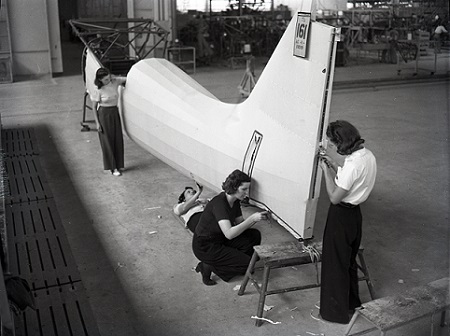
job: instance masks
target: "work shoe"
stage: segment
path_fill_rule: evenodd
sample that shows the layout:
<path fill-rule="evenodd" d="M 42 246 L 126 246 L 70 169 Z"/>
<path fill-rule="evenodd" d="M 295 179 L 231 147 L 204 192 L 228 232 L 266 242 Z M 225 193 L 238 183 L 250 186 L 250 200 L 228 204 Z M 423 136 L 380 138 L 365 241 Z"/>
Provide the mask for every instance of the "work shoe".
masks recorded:
<path fill-rule="evenodd" d="M 121 176 L 122 175 L 120 171 L 116 170 L 112 171 L 111 170 L 112 175 L 117 176 Z"/>

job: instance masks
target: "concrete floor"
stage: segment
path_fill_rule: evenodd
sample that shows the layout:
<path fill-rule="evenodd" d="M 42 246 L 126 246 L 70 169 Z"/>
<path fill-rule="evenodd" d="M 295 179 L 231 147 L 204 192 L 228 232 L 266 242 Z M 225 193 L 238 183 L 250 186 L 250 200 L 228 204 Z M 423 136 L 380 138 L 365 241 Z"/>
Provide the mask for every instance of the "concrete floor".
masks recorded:
<path fill-rule="evenodd" d="M 246 296 L 238 297 L 236 288 L 242 277 L 209 288 L 203 285 L 198 274 L 191 270 L 198 263 L 191 250 L 191 236 L 172 215 L 172 207 L 184 186 L 191 184 L 190 180 L 125 138 L 126 173 L 119 178 L 103 172 L 98 137 L 95 132 L 80 132 L 81 108 L 84 90 L 81 75 L 75 74 L 51 79 L 29 80 L 0 85 L 0 111 L 3 128 L 31 127 L 35 129 L 41 153 L 41 163 L 47 175 L 62 220 L 102 335 L 114 336 L 135 335 L 327 335 L 342 335 L 346 326 L 326 323 L 312 319 L 310 314 L 319 299 L 319 288 L 270 296 L 265 303 L 274 307 L 264 316 L 281 324 L 274 325 L 266 323 L 258 329 L 250 317 L 256 313 L 258 297 L 254 288 L 249 286 Z M 398 79 L 395 66 L 374 63 L 356 64 L 336 69 L 336 83 L 360 83 L 357 88 L 334 90 L 329 120 L 347 119 L 358 127 L 367 144 L 377 157 L 379 170 L 377 182 L 372 195 L 363 207 L 364 220 L 363 237 L 366 259 L 378 297 L 394 294 L 449 275 L 449 82 L 442 79 L 448 76 L 449 56 L 445 54 L 439 56 L 439 69 L 433 82 L 424 77 L 424 81 L 406 85 L 377 85 L 377 79 Z M 193 77 L 223 101 L 235 103 L 241 100 L 236 88 L 244 70 L 202 68 Z M 314 279 L 313 266 L 308 266 L 275 271 L 271 285 L 305 283 Z M 291 236 L 275 222 L 258 223 L 265 243 L 293 240 Z M 420 336 L 429 334 L 429 318 L 388 334 Z M 322 237 L 328 202 L 323 188 L 318 208 L 314 236 Z M 370 300 L 367 287 L 360 283 L 362 301 Z M 448 335 L 449 329 L 436 326 L 434 335 Z M 401 76 L 408 80 L 413 78 L 409 67 Z M 255 210 L 245 207 L 244 215 Z"/>

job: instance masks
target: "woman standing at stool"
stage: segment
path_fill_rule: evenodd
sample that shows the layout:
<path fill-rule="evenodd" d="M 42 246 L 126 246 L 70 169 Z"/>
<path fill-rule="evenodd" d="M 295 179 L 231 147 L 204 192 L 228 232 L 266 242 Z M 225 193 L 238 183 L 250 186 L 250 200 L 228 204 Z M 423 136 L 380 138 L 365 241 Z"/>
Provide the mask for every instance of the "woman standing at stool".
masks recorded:
<path fill-rule="evenodd" d="M 223 280 L 227 282 L 236 275 L 244 275 L 253 254 L 253 246 L 261 244 L 261 235 L 259 231 L 251 228 L 257 222 L 267 218 L 267 212 L 256 212 L 244 220 L 239 202 L 248 197 L 251 178 L 240 170 L 234 170 L 226 179 L 222 186 L 223 192 L 213 198 L 206 207 L 195 230 L 192 243 L 194 255 L 201 261 L 196 268 L 196 272 L 201 272 L 203 284 L 210 286 L 216 284 L 210 277 L 212 271 Z"/>
<path fill-rule="evenodd" d="M 374 186 L 377 171 L 376 160 L 372 152 L 363 146 L 364 141 L 355 127 L 347 121 L 337 120 L 328 126 L 326 134 L 330 141 L 331 147 L 335 147 L 338 154 L 345 156 L 344 164 L 341 168 L 327 155 L 321 155 L 320 165 L 324 173 L 327 192 L 331 202 L 326 223 L 323 239 L 320 308 L 320 317 L 327 321 L 345 324 L 349 322 L 349 313 L 361 305 L 359 296 L 356 258 L 362 237 L 362 217 L 359 205 L 367 199 Z"/>
<path fill-rule="evenodd" d="M 93 105 L 93 110 L 103 155 L 103 160 L 104 170 L 110 170 L 114 176 L 121 176 L 121 171 L 124 167 L 124 147 L 122 129 L 120 117 L 117 105 L 119 96 L 118 87 L 126 82 L 126 77 L 122 77 L 112 76 L 107 68 L 101 68 L 97 70 L 94 83 L 98 89 L 91 93 L 91 98 Z"/>

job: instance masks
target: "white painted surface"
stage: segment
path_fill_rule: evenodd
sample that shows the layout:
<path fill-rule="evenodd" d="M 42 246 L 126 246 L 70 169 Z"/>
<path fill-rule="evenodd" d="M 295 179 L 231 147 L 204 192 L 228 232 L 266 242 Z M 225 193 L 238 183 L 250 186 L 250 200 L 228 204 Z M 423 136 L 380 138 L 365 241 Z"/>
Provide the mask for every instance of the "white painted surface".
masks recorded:
<path fill-rule="evenodd" d="M 231 171 L 241 167 L 248 144 L 255 129 L 264 136 L 254 165 L 251 198 L 264 204 L 272 210 L 281 224 L 296 237 L 308 238 L 312 236 L 321 175 L 316 163 L 319 142 L 323 135 L 322 124 L 328 123 L 328 111 L 325 90 L 329 90 L 327 101 L 331 100 L 331 90 L 334 56 L 332 52 L 334 28 L 313 21 L 310 29 L 309 48 L 306 59 L 293 56 L 295 18 L 291 23 L 276 49 L 249 98 L 241 104 L 229 104 L 221 102 L 173 64 L 163 59 L 145 59 L 134 65 L 128 74 L 126 88 L 123 93 L 123 121 L 125 130 L 131 139 L 160 159 L 188 176 L 191 172 L 202 183 L 219 192 L 222 183 Z M 92 84 L 97 64 L 89 55 L 87 64 L 88 86 Z"/>

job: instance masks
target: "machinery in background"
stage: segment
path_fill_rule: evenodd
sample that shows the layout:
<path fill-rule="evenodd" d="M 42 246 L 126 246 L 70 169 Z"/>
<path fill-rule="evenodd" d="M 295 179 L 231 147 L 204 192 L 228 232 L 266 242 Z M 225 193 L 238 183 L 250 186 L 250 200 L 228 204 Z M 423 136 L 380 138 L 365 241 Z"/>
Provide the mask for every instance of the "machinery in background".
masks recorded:
<path fill-rule="evenodd" d="M 449 4 L 445 0 L 425 1 L 420 0 L 406 1 L 401 0 L 394 3 L 386 1 L 369 2 L 360 0 L 356 0 L 347 3 L 351 9 L 346 10 L 324 9 L 317 10 L 317 21 L 341 28 L 341 40 L 337 45 L 336 66 L 345 66 L 350 58 L 371 58 L 384 63 L 409 62 L 432 51 L 433 44 L 432 37 L 437 16 L 443 21 L 448 23 L 448 14 Z M 178 13 L 177 18 L 178 26 L 177 35 L 181 44 L 197 49 L 196 59 L 198 64 L 208 65 L 212 62 L 226 61 L 231 68 L 235 68 L 238 64 L 243 68 L 246 63 L 246 56 L 243 50 L 245 45 L 250 45 L 254 57 L 270 57 L 284 31 L 291 16 L 290 8 L 281 5 L 268 11 L 263 1 L 246 1 L 230 0 L 227 10 L 212 13 L 211 6 L 214 0 L 210 0 L 209 12 L 188 11 L 186 14 Z M 396 43 L 392 37 L 392 28 L 396 31 Z"/>
<path fill-rule="evenodd" d="M 256 78 L 255 74 L 254 61 L 255 57 L 251 55 L 247 55 L 246 58 L 246 69 L 244 74 L 239 85 L 238 84 L 238 89 L 240 93 L 243 97 L 248 97 L 252 91 L 256 84 Z"/>
<path fill-rule="evenodd" d="M 353 0 L 353 8 L 345 11 L 331 10 L 318 10 L 317 15 L 317 20 L 333 26 L 341 28 L 343 42 L 339 42 L 336 59 L 336 66 L 344 66 L 350 56 L 359 57 L 366 57 L 374 55 L 379 62 L 396 64 L 400 61 L 408 62 L 416 60 L 418 56 L 426 56 L 434 46 L 431 42 L 436 22 L 436 17 L 448 23 L 448 4 L 441 0 L 437 0 L 433 2 L 426 1 L 398 2 L 394 4 L 381 1 L 368 4 Z"/>
<path fill-rule="evenodd" d="M 291 18 L 291 13 L 289 7 L 281 5 L 272 11 L 261 10 L 257 0 L 256 2 L 240 8 L 235 7 L 231 4 L 229 9 L 225 11 L 204 13 L 195 11 L 189 11 L 185 14 L 179 13 L 177 18 L 178 26 L 177 36 L 182 44 L 186 46 L 195 47 L 197 52 L 196 57 L 199 64 L 209 64 L 214 61 L 224 60 L 229 61 L 232 68 L 238 61 L 245 65 L 246 60 L 243 46 L 250 45 L 254 57 L 270 57 L 284 32 Z"/>

